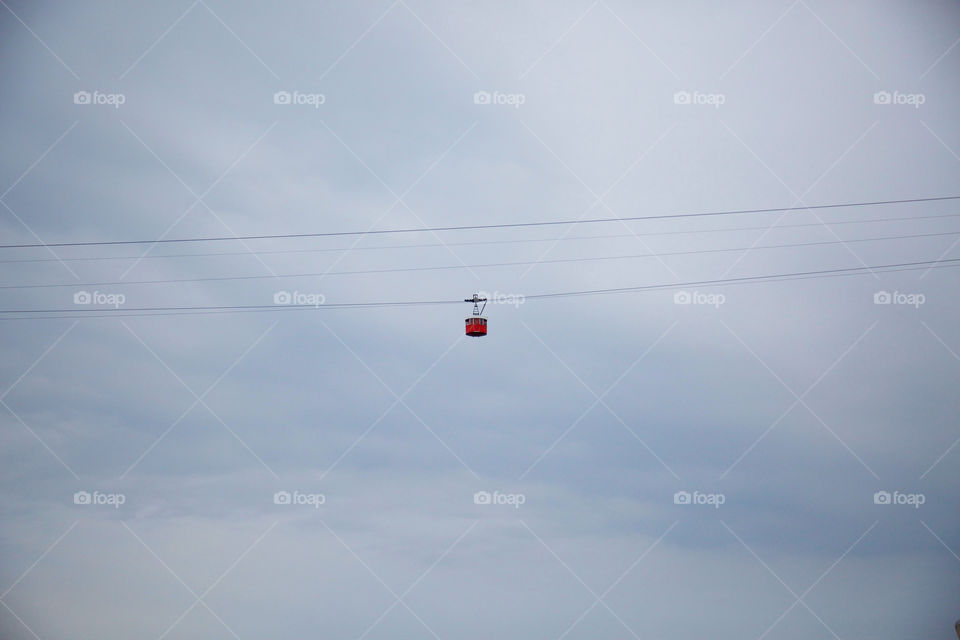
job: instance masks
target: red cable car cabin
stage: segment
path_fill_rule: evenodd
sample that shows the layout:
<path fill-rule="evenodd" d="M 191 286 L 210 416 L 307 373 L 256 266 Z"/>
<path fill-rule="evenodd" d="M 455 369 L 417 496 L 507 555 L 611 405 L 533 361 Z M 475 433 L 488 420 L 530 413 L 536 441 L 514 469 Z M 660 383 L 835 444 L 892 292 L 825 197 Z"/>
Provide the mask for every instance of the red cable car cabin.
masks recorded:
<path fill-rule="evenodd" d="M 466 335 L 473 337 L 481 337 L 487 335 L 487 318 L 480 316 L 472 316 L 465 319 L 466 327 Z"/>
<path fill-rule="evenodd" d="M 487 298 L 475 293 L 472 297 L 464 300 L 466 302 L 473 302 L 474 304 L 472 316 L 466 318 L 465 322 L 466 330 L 466 335 L 472 337 L 482 337 L 487 335 L 487 318 L 481 315 L 485 307 Z M 484 303 L 483 308 L 479 306 L 480 301 Z"/>

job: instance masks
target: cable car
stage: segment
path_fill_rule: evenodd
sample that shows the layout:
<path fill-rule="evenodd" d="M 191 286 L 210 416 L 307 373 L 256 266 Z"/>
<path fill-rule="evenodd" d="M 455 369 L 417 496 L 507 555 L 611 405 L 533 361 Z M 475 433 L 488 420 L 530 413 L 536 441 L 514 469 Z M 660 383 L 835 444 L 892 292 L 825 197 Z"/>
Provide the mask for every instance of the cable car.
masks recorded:
<path fill-rule="evenodd" d="M 482 315 L 487 299 L 486 297 L 481 297 L 475 293 L 472 297 L 464 300 L 466 302 L 472 302 L 474 305 L 472 315 L 465 319 L 466 335 L 472 337 L 482 337 L 487 335 L 487 318 Z M 480 301 L 484 303 L 482 309 L 479 305 Z"/>

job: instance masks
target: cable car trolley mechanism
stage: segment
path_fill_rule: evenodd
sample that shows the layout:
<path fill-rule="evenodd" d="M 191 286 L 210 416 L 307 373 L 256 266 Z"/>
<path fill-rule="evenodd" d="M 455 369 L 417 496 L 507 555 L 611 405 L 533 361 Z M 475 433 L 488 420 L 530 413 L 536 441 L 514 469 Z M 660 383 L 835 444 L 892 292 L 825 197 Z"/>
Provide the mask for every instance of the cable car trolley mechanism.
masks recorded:
<path fill-rule="evenodd" d="M 487 299 L 486 297 L 481 297 L 476 293 L 470 298 L 463 299 L 466 302 L 470 302 L 474 303 L 472 316 L 467 317 L 465 321 L 466 329 L 466 335 L 472 337 L 482 337 L 487 335 L 487 318 L 482 315 Z M 480 301 L 484 303 L 482 308 L 479 305 Z"/>

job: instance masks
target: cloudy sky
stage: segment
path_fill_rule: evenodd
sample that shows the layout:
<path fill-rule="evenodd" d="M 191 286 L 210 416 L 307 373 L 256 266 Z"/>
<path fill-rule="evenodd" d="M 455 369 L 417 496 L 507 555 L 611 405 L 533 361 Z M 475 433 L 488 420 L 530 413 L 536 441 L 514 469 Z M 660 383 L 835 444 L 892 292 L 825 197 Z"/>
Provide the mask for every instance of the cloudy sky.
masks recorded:
<path fill-rule="evenodd" d="M 957 270 L 960 211 L 956 200 L 865 204 L 960 196 L 960 9 L 955 2 L 713 2 L 378 0 L 367 2 L 3 2 L 0 8 L 2 303 L 0 569 L 0 636 L 12 639 L 98 638 L 577 639 L 950 638 L 960 611 L 960 338 Z M 78 243 L 395 230 L 599 219 L 609 222 L 275 239 L 84 245 Z M 488 337 L 464 337 L 465 296 L 487 292 Z M 536 297 L 543 294 L 653 286 L 610 295 Z M 336 305 L 411 301 L 445 304 L 352 307 Z M 259 307 L 238 312 L 183 307 Z M 827 277 L 765 277 L 816 271 Z M 677 216 L 758 209 L 761 213 Z"/>

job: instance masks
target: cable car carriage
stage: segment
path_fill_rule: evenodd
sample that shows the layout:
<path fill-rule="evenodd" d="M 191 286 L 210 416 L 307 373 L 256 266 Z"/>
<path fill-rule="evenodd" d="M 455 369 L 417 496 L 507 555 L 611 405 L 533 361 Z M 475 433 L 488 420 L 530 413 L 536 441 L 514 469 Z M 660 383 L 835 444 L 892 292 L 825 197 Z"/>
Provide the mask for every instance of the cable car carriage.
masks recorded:
<path fill-rule="evenodd" d="M 466 302 L 474 302 L 473 314 L 465 319 L 466 335 L 472 337 L 482 337 L 487 335 L 487 318 L 482 315 L 487 299 L 486 297 L 481 297 L 475 293 L 472 297 L 464 300 Z M 479 305 L 480 301 L 484 303 L 482 309 Z"/>

